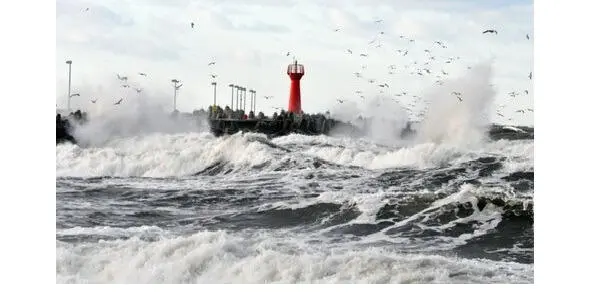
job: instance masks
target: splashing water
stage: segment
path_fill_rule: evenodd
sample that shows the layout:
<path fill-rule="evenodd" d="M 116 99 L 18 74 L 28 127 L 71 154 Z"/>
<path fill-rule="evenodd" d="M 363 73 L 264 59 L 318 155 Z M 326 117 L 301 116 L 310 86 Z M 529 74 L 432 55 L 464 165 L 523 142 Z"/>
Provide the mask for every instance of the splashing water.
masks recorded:
<path fill-rule="evenodd" d="M 425 95 L 431 103 L 426 112 L 424 120 L 420 124 L 416 139 L 417 142 L 428 142 L 470 145 L 480 144 L 486 135 L 486 130 L 490 123 L 490 116 L 495 92 L 489 84 L 492 76 L 492 67 L 490 63 L 483 63 L 475 66 L 464 76 L 454 80 L 448 80 L 443 85 L 429 91 Z M 453 92 L 459 93 L 457 98 Z"/>

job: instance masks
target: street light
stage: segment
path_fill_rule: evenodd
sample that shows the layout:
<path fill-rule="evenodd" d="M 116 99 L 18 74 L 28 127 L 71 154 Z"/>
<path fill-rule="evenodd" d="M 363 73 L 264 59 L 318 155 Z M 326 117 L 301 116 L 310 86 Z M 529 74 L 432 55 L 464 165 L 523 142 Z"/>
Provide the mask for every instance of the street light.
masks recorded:
<path fill-rule="evenodd" d="M 71 109 L 70 107 L 71 93 L 71 67 L 72 61 L 67 59 L 66 64 L 68 64 L 68 86 L 67 105 L 67 109 L 69 113 Z"/>
<path fill-rule="evenodd" d="M 256 90 L 253 90 L 254 102 L 254 111 L 256 114 Z"/>
<path fill-rule="evenodd" d="M 173 111 L 176 112 L 176 106 L 177 92 L 180 87 L 182 87 L 183 84 L 179 85 L 177 85 L 180 81 L 176 79 L 172 79 L 171 81 L 173 84 L 174 91 L 173 102 Z"/>
<path fill-rule="evenodd" d="M 237 107 L 239 111 L 242 110 L 242 106 L 243 102 L 242 103 L 243 96 L 242 91 L 243 87 L 239 86 L 238 86 L 237 90 L 239 102 L 237 99 L 238 105 L 238 107 Z"/>
<path fill-rule="evenodd" d="M 233 106 L 234 94 L 234 89 L 235 85 L 233 84 L 229 84 L 229 86 L 231 89 L 231 110 L 233 110 Z"/>
<path fill-rule="evenodd" d="M 211 85 L 213 85 L 213 89 L 214 89 L 213 93 L 214 101 L 214 105 L 217 109 L 217 101 L 216 94 L 217 82 L 212 82 Z"/>
<path fill-rule="evenodd" d="M 250 111 L 253 111 L 253 106 L 254 90 L 252 89 L 249 90 L 250 96 Z"/>
<path fill-rule="evenodd" d="M 246 113 L 246 99 L 247 101 L 246 92 L 247 88 L 246 87 L 242 87 L 243 99 L 243 103 L 242 108 L 245 113 Z"/>

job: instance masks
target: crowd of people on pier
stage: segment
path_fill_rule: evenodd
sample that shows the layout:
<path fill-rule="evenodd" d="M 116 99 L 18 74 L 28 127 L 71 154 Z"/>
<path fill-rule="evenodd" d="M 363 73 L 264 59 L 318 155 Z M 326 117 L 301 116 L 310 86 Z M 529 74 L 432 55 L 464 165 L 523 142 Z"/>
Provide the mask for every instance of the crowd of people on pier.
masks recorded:
<path fill-rule="evenodd" d="M 206 109 L 195 110 L 191 113 L 182 113 L 175 111 L 171 113 L 171 118 L 183 117 L 193 119 L 198 123 L 207 121 L 209 127 L 212 133 L 218 136 L 226 134 L 233 134 L 241 131 L 246 132 L 258 132 L 273 136 L 285 135 L 291 133 L 297 133 L 309 135 L 329 134 L 333 129 L 339 127 L 341 131 L 354 135 L 358 134 L 365 129 L 364 124 L 371 123 L 371 119 L 359 117 L 355 124 L 340 121 L 330 118 L 330 112 L 311 114 L 306 113 L 296 114 L 283 110 L 274 113 L 270 116 L 266 116 L 262 111 L 255 115 L 254 110 L 247 113 L 242 109 L 234 110 L 228 106 L 222 107 L 213 104 Z M 56 142 L 77 142 L 71 134 L 73 127 L 84 124 L 88 121 L 86 113 L 77 110 L 64 117 L 59 112 L 56 116 Z M 410 131 L 409 124 L 402 134 Z"/>
<path fill-rule="evenodd" d="M 243 109 L 234 110 L 227 106 L 223 108 L 216 105 L 208 107 L 207 113 L 212 131 L 215 135 L 231 134 L 240 131 L 251 131 L 274 135 L 282 135 L 290 133 L 299 133 L 313 135 L 322 134 L 326 134 L 338 124 L 344 124 L 329 117 L 329 112 L 322 114 L 312 114 L 304 113 L 297 115 L 293 113 L 282 110 L 278 113 L 275 111 L 271 117 L 266 116 L 262 111 L 255 115 L 254 111 L 250 111 L 247 115 Z M 240 121 L 252 121 L 253 119 L 257 123 L 245 123 Z"/>

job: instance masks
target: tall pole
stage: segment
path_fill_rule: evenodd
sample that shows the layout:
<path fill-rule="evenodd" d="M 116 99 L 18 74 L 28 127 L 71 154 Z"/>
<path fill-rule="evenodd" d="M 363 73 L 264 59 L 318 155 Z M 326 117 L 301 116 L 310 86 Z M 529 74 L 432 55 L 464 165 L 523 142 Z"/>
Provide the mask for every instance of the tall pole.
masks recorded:
<path fill-rule="evenodd" d="M 253 109 L 253 106 L 254 90 L 250 89 L 249 91 L 250 95 L 250 110 L 252 113 Z"/>
<path fill-rule="evenodd" d="M 254 111 L 256 114 L 256 90 L 253 90 L 254 100 Z"/>
<path fill-rule="evenodd" d="M 214 105 L 217 109 L 217 100 L 216 93 L 217 93 L 216 91 L 217 83 L 215 82 L 210 83 L 213 85 L 213 89 L 214 89 L 213 93 L 214 101 Z"/>
<path fill-rule="evenodd" d="M 234 84 L 229 84 L 229 86 L 231 89 L 231 110 L 233 110 L 234 94 Z"/>
<path fill-rule="evenodd" d="M 245 87 L 241 88 L 243 89 L 243 109 L 245 112 L 246 114 L 246 109 L 247 109 L 246 105 L 247 101 L 247 88 Z"/>
<path fill-rule="evenodd" d="M 239 87 L 238 89 L 239 95 L 239 100 L 240 98 L 239 103 L 238 110 L 242 110 L 243 98 L 243 87 Z"/>
<path fill-rule="evenodd" d="M 177 93 L 178 89 L 182 86 L 182 84 L 178 86 L 177 85 L 180 81 L 176 79 L 172 79 L 171 81 L 173 84 L 174 91 L 173 100 L 173 111 L 176 112 L 176 107 Z"/>
<path fill-rule="evenodd" d="M 66 64 L 68 64 L 68 86 L 67 105 L 67 109 L 69 113 L 71 109 L 70 105 L 71 97 L 71 67 L 72 61 L 67 59 Z"/>

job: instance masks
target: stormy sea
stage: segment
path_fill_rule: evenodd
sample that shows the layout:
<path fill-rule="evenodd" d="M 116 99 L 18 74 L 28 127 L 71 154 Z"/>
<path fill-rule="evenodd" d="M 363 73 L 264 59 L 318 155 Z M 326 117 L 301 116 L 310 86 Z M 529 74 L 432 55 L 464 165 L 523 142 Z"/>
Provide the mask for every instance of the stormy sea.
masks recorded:
<path fill-rule="evenodd" d="M 527 127 L 492 125 L 473 108 L 486 106 L 486 94 L 481 98 L 465 98 L 463 108 L 433 104 L 423 121 L 415 124 L 416 135 L 402 139 L 384 126 L 398 123 L 381 119 L 366 137 L 289 135 L 272 139 L 254 132 L 217 137 L 191 122 L 171 121 L 148 110 L 130 106 L 130 110 L 98 115 L 74 134 L 81 145 L 61 144 L 56 147 L 56 263 L 58 283 L 534 283 L 533 197 L 534 193 L 534 129 Z"/>

